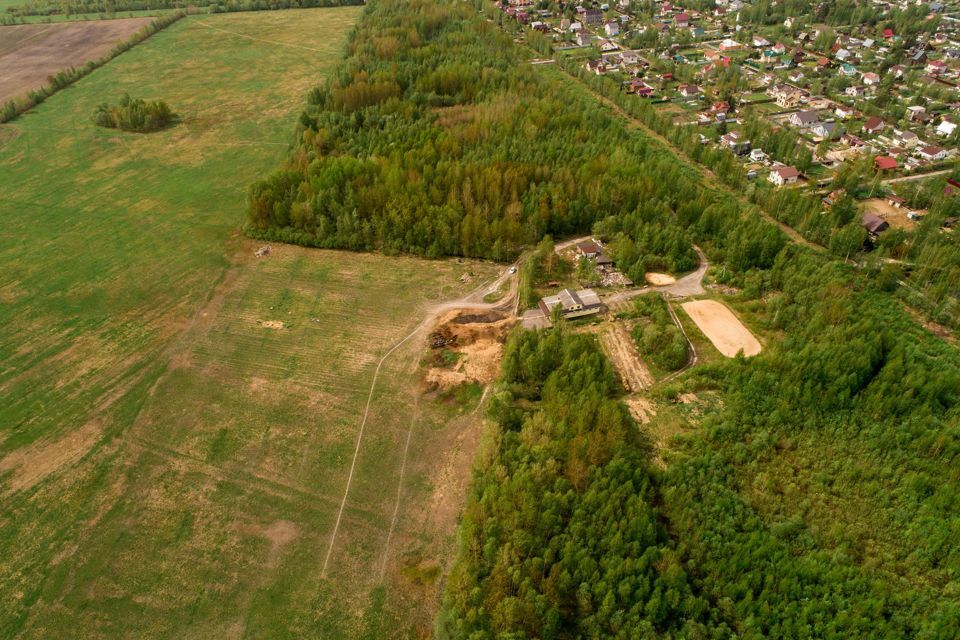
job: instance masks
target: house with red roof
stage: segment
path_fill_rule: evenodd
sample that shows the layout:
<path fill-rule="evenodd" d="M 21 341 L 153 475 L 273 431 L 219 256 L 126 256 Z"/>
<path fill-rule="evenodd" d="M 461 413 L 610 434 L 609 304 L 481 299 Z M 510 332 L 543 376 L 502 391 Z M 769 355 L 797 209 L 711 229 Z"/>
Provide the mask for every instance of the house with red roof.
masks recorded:
<path fill-rule="evenodd" d="M 896 169 L 898 165 L 897 161 L 893 158 L 888 156 L 877 156 L 875 159 L 875 165 L 878 170 L 883 171 L 888 171 Z"/>

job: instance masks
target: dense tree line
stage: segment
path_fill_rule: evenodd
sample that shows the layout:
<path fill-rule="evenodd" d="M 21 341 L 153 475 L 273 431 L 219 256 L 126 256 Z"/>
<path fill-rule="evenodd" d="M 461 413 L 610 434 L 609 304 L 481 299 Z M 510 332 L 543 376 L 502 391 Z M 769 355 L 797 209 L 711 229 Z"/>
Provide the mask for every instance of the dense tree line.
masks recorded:
<path fill-rule="evenodd" d="M 6 20 L 12 22 L 18 17 L 59 15 L 74 16 L 89 14 L 97 14 L 110 16 L 119 13 L 173 9 L 189 10 L 204 9 L 212 13 L 227 12 L 346 6 L 363 4 L 365 0 L 170 0 L 29 0 L 6 7 Z"/>
<path fill-rule="evenodd" d="M 592 337 L 568 332 L 562 328 L 548 332 L 515 332 L 508 343 L 503 366 L 503 390 L 495 396 L 490 409 L 498 424 L 497 437 L 487 462 L 475 473 L 462 523 L 459 556 L 449 578 L 438 634 L 439 638 L 620 638 L 657 637 L 665 633 L 696 637 L 728 637 L 733 631 L 721 621 L 713 619 L 708 601 L 695 594 L 658 516 L 652 479 L 646 459 L 648 446 L 624 406 L 616 400 L 619 386 L 609 365 Z"/>
<path fill-rule="evenodd" d="M 102 103 L 96 108 L 93 119 L 98 126 L 120 129 L 126 131 L 144 133 L 157 131 L 171 124 L 175 119 L 175 115 L 170 107 L 163 101 L 147 101 L 124 94 L 117 105 Z"/>
<path fill-rule="evenodd" d="M 590 231 L 593 224 L 615 213 L 643 212 L 649 201 L 660 202 L 661 211 L 674 211 L 680 203 L 701 209 L 714 199 L 685 174 L 690 172 L 636 138 L 626 136 L 616 119 L 557 74 L 544 73 L 525 64 L 519 50 L 495 26 L 475 15 L 467 5 L 414 0 L 370 3 L 351 41 L 348 57 L 330 83 L 311 92 L 295 150 L 281 168 L 250 188 L 247 232 L 254 236 L 323 247 L 408 252 L 427 256 L 460 255 L 505 260 L 548 235 L 559 237 Z M 664 245 L 661 255 L 679 269 L 690 262 L 689 246 L 683 249 L 678 229 L 660 220 L 664 238 L 651 243 Z"/>

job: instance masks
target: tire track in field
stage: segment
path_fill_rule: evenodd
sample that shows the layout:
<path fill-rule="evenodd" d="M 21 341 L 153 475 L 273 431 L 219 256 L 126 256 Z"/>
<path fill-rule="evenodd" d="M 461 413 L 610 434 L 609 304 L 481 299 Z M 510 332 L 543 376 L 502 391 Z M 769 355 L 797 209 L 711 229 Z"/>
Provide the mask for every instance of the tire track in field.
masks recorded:
<path fill-rule="evenodd" d="M 507 305 L 513 306 L 513 298 L 518 295 L 518 278 L 513 276 L 518 269 L 512 271 L 508 269 L 490 285 L 481 285 L 460 299 L 435 305 L 429 308 L 425 317 L 412 331 L 393 346 L 381 357 L 375 369 L 359 430 L 344 492 L 328 547 L 321 570 L 321 578 L 326 578 L 328 569 L 352 483 L 359 454 L 379 373 L 385 361 L 405 343 L 436 321 L 439 316 L 452 310 L 461 309 L 488 310 L 501 308 Z M 381 579 L 384 574 L 389 545 L 399 512 L 399 505 L 402 495 L 402 482 L 415 421 L 412 419 L 401 464 L 401 472 L 392 521 L 384 548 L 381 575 Z M 495 290 L 507 280 L 512 282 L 507 294 L 500 300 L 491 303 L 475 302 L 490 290 Z"/>
<path fill-rule="evenodd" d="M 213 30 L 232 35 L 256 41 L 285 47 L 301 49 L 319 53 L 328 53 L 328 51 L 302 45 L 271 40 L 257 37 L 214 26 L 198 19 L 195 23 Z"/>

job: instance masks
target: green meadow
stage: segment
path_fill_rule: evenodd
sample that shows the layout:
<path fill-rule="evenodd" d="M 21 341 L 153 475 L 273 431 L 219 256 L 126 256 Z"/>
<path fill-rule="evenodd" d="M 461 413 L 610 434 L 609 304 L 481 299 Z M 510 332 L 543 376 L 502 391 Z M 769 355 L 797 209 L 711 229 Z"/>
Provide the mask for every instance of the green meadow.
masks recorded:
<path fill-rule="evenodd" d="M 169 637 L 408 637 L 429 634 L 439 569 L 450 553 L 456 508 L 437 475 L 454 443 L 473 422 L 460 407 L 422 401 L 416 383 L 423 338 L 409 341 L 384 362 L 373 394 L 356 468 L 335 543 L 330 544 L 375 369 L 382 355 L 417 326 L 428 303 L 462 295 L 494 274 L 491 265 L 456 261 L 437 262 L 276 246 L 267 257 L 255 258 L 256 244 L 240 236 L 246 186 L 285 157 L 305 95 L 338 62 L 360 8 L 188 16 L 0 130 L 0 637 L 36 638 Z M 133 134 L 97 128 L 90 119 L 99 102 L 116 102 L 122 94 L 166 101 L 181 116 L 178 125 L 154 134 Z"/>

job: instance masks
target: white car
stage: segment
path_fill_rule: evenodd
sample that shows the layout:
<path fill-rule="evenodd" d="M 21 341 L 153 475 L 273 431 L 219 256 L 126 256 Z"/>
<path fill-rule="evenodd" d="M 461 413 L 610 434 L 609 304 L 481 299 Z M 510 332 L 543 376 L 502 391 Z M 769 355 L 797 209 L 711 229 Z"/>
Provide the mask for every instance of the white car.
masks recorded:
<path fill-rule="evenodd" d="M 509 270 L 509 273 L 512 274 L 516 273 L 517 269 L 517 267 L 515 266 L 511 266 Z"/>

